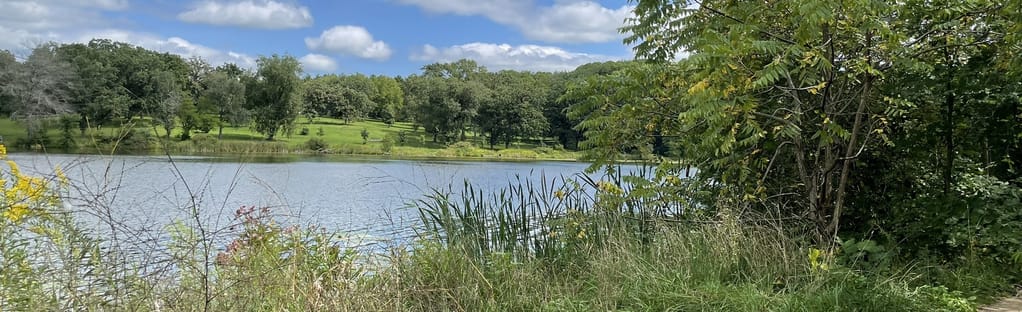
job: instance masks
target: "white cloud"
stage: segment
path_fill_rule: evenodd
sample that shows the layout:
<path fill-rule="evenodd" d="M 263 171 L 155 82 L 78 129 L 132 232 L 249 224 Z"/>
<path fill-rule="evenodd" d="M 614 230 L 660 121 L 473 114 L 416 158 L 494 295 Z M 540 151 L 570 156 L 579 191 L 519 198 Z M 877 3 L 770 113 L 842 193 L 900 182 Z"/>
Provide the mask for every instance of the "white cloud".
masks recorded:
<path fill-rule="evenodd" d="M 194 43 L 179 37 L 164 38 L 156 35 L 116 29 L 108 29 L 83 34 L 69 41 L 87 42 L 95 38 L 101 38 L 133 44 L 147 49 L 179 55 L 186 58 L 196 56 L 201 58 L 214 65 L 218 65 L 226 63 L 234 63 L 243 68 L 252 68 L 256 66 L 255 58 L 245 54 L 231 51 L 223 51 Z"/>
<path fill-rule="evenodd" d="M 304 68 L 307 72 L 315 72 L 322 73 L 335 71 L 338 66 L 335 60 L 325 55 L 311 53 L 304 56 L 299 59 Z"/>
<path fill-rule="evenodd" d="M 617 29 L 624 25 L 624 20 L 632 15 L 633 6 L 625 5 L 615 9 L 604 7 L 597 2 L 589 0 L 565 0 L 557 1 L 551 6 L 537 7 L 532 1 L 512 0 L 394 0 L 400 3 L 418 6 L 427 12 L 466 15 L 478 15 L 487 17 L 495 22 L 516 28 L 528 38 L 548 42 L 578 43 L 589 42 L 606 42 L 619 40 L 623 37 Z"/>
<path fill-rule="evenodd" d="M 107 11 L 127 9 L 128 5 L 127 0 L 70 0 L 66 1 L 56 0 L 2 0 L 0 6 L 0 49 L 9 50 L 19 55 L 28 53 L 35 45 L 49 41 L 67 41 L 69 33 L 79 32 L 84 29 L 96 29 L 108 27 L 108 21 L 103 17 L 102 12 Z"/>
<path fill-rule="evenodd" d="M 121 10 L 126 9 L 129 5 L 129 0 L 58 0 L 43 1 L 67 5 L 96 8 L 107 10 Z"/>
<path fill-rule="evenodd" d="M 623 59 L 625 57 L 618 57 L 570 52 L 558 47 L 533 45 L 525 45 L 513 46 L 505 44 L 481 43 L 480 42 L 452 46 L 440 49 L 430 45 L 425 45 L 420 52 L 412 55 L 412 60 L 435 62 L 450 62 L 462 59 L 471 59 L 491 70 L 501 70 L 505 69 L 535 71 L 546 71 L 551 72 L 572 70 L 579 66 L 587 63 Z"/>
<path fill-rule="evenodd" d="M 371 34 L 364 28 L 356 26 L 345 25 L 343 26 L 336 26 L 322 32 L 318 38 L 305 38 L 306 45 L 310 50 L 337 54 L 342 55 L 349 55 L 367 59 L 371 59 L 381 61 L 388 59 L 392 53 L 391 49 L 385 42 L 375 40 Z"/>
<path fill-rule="evenodd" d="M 32 1 L 15 0 L 11 1 L 0 1 L 0 26 L 7 28 L 34 33 L 54 30 L 103 25 L 105 21 L 99 13 L 106 8 L 102 6 L 91 6 L 87 3 L 80 3 L 80 5 L 71 5 L 60 3 L 51 3 L 47 1 Z"/>
<path fill-rule="evenodd" d="M 178 18 L 184 22 L 233 26 L 264 29 L 290 29 L 307 27 L 313 25 L 313 18 L 307 7 L 283 3 L 271 0 L 246 0 L 237 2 L 227 2 L 207 1 L 197 4 L 193 9 L 179 14 Z"/>

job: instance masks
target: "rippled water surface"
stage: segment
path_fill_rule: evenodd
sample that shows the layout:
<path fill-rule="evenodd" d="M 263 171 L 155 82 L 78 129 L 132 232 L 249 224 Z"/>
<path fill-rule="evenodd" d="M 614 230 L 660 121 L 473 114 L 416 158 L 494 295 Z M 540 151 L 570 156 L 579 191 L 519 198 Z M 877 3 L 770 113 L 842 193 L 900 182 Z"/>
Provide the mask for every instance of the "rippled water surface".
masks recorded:
<path fill-rule="evenodd" d="M 53 167 L 60 165 L 72 181 L 67 204 L 77 210 L 82 220 L 101 231 L 109 224 L 94 222 L 101 218 L 114 220 L 123 228 L 118 235 L 152 235 L 176 221 L 196 222 L 192 214 L 193 198 L 202 224 L 211 229 L 227 227 L 232 221 L 235 211 L 242 206 L 270 207 L 271 211 L 289 223 L 314 224 L 330 229 L 362 236 L 369 240 L 409 237 L 418 223 L 418 211 L 409 205 L 435 188 L 461 187 L 466 180 L 482 190 L 499 190 L 517 177 L 538 182 L 545 176 L 548 183 L 554 177 L 569 177 L 582 172 L 589 164 L 569 162 L 482 162 L 337 159 L 316 157 L 305 158 L 246 160 L 196 157 L 116 156 L 14 154 L 9 157 L 19 163 L 23 170 L 50 174 Z"/>

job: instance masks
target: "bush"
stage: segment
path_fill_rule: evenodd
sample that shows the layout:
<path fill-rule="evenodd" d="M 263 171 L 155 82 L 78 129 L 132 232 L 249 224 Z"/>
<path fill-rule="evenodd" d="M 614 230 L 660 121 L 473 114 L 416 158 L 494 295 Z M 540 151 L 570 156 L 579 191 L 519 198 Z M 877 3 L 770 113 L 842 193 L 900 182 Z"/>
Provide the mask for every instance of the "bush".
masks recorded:
<path fill-rule="evenodd" d="M 392 136 L 388 135 L 381 141 L 381 147 L 383 152 L 386 153 L 390 153 L 393 147 L 394 143 L 394 139 Z"/>
<path fill-rule="evenodd" d="M 303 127 L 298 134 L 304 136 L 309 134 L 310 131 L 309 130 L 307 127 Z"/>
<path fill-rule="evenodd" d="M 118 138 L 115 142 L 117 152 L 121 152 L 144 153 L 151 152 L 156 145 L 157 139 L 150 131 L 143 129 L 132 129 L 125 132 L 122 137 Z"/>
<path fill-rule="evenodd" d="M 328 151 L 329 146 L 327 142 L 323 139 L 319 137 L 313 137 L 306 141 L 305 144 L 306 149 L 316 152 L 324 153 Z"/>

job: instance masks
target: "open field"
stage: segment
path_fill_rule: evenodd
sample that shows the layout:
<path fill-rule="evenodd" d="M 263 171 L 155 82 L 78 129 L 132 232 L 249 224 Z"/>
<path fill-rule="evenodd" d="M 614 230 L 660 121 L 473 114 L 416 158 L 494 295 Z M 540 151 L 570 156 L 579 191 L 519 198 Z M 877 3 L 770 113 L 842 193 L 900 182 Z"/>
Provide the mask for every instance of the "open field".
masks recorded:
<path fill-rule="evenodd" d="M 129 129 L 149 134 L 150 147 L 135 149 L 118 148 L 119 152 L 142 153 L 203 154 L 222 154 L 251 153 L 269 154 L 318 153 L 350 155 L 376 155 L 402 158 L 451 158 L 575 160 L 577 156 L 575 152 L 554 148 L 556 140 L 544 138 L 541 146 L 539 139 L 518 141 L 513 143 L 509 149 L 500 144 L 489 150 L 484 137 L 471 132 L 467 133 L 467 141 L 448 145 L 432 141 L 431 135 L 409 123 L 396 123 L 391 126 L 379 121 L 367 120 L 345 124 L 342 120 L 329 118 L 317 118 L 310 122 L 302 117 L 291 135 L 278 135 L 274 141 L 267 141 L 264 136 L 247 127 L 224 127 L 221 140 L 217 140 L 217 128 L 208 133 L 194 132 L 190 140 L 180 140 L 181 128 L 177 126 L 171 133 L 170 139 L 166 141 L 167 134 L 162 127 L 150 125 L 146 119 L 135 119 L 125 127 L 106 126 L 90 129 L 83 134 L 74 128 L 73 134 L 77 147 L 71 152 L 86 153 L 111 153 L 118 145 L 118 138 L 124 139 Z M 0 135 L 15 151 L 18 142 L 26 137 L 25 125 L 8 119 L 0 119 Z M 47 143 L 43 146 L 34 146 L 51 151 L 64 151 L 60 143 L 63 136 L 56 121 L 47 121 Z M 307 143 L 311 140 L 321 140 L 320 148 L 313 148 Z M 361 134 L 363 130 L 369 131 L 368 139 L 364 141 Z"/>

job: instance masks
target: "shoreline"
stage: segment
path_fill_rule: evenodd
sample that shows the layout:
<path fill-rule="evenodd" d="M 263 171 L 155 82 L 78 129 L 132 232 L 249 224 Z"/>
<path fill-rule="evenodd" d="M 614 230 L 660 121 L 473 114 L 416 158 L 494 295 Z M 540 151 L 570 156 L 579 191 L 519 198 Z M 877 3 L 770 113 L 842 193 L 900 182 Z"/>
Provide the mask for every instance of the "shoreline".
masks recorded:
<path fill-rule="evenodd" d="M 314 160 L 328 162 L 361 161 L 440 161 L 463 162 L 511 162 L 518 163 L 541 162 L 590 163 L 576 158 L 544 157 L 529 158 L 523 157 L 494 157 L 484 156 L 480 157 L 466 156 L 435 156 L 362 154 L 323 153 L 311 152 L 276 153 L 125 153 L 56 152 L 40 151 L 9 150 L 11 156 L 43 156 L 52 155 L 75 156 L 95 156 L 99 157 L 112 156 L 144 157 L 165 158 L 169 156 L 177 160 L 189 161 L 193 160 L 212 161 L 269 163 L 298 162 Z"/>

